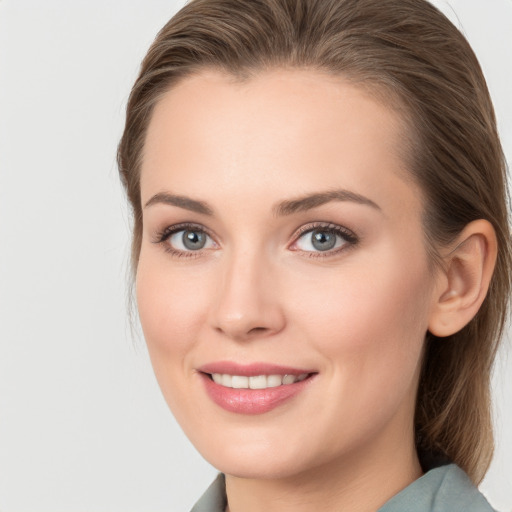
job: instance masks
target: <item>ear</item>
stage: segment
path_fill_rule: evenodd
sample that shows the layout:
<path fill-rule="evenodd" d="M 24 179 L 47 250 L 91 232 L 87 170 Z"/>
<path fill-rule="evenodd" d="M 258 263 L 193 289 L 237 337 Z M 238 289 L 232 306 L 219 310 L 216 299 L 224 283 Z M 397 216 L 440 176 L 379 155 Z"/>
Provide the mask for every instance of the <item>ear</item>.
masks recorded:
<path fill-rule="evenodd" d="M 435 293 L 433 297 L 434 301 L 429 320 L 429 331 L 436 336 L 443 337 L 456 333 L 471 321 L 478 311 L 486 296 L 494 269 L 497 255 L 497 243 L 496 236 L 493 226 L 487 220 L 476 220 L 467 225 L 443 256 L 443 267 L 439 272 Z"/>

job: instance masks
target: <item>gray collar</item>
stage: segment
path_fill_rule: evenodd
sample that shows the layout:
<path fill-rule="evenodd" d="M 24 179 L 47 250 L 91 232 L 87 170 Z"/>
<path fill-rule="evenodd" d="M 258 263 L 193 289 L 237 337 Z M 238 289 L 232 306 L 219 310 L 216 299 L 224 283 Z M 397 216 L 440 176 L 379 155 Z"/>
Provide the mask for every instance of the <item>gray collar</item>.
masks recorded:
<path fill-rule="evenodd" d="M 429 471 L 392 498 L 376 512 L 495 512 L 480 492 L 474 486 L 466 474 L 456 464 L 449 464 Z M 192 509 L 191 512 L 224 512 L 226 507 L 225 480 L 223 474 L 219 474 L 215 480 Z"/>
<path fill-rule="evenodd" d="M 227 501 L 225 490 L 225 479 L 224 474 L 220 473 L 219 474 L 192 509 L 191 512 L 225 512 Z"/>

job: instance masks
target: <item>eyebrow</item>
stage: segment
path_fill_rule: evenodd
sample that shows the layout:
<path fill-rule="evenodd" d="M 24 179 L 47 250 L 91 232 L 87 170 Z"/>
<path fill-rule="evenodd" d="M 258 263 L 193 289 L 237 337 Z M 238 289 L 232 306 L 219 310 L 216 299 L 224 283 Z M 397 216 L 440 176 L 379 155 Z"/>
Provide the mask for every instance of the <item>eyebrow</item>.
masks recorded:
<path fill-rule="evenodd" d="M 343 189 L 337 189 L 305 195 L 296 199 L 286 200 L 279 203 L 272 208 L 272 210 L 275 216 L 287 216 L 299 212 L 303 212 L 333 201 L 353 202 L 371 207 L 380 211 L 381 209 L 375 202 L 366 197 L 351 191 Z M 146 203 L 144 208 L 157 204 L 164 204 L 174 206 L 205 215 L 212 216 L 214 212 L 212 208 L 205 202 L 193 199 L 186 196 L 176 195 L 165 192 L 154 194 Z"/>
<path fill-rule="evenodd" d="M 273 211 L 276 216 L 284 216 L 293 214 L 299 212 L 303 212 L 333 201 L 342 201 L 353 202 L 371 207 L 381 212 L 381 208 L 373 201 L 366 197 L 351 191 L 343 189 L 338 189 L 310 194 L 294 199 L 284 201 L 273 207 Z"/>
<path fill-rule="evenodd" d="M 195 200 L 185 196 L 178 195 L 162 192 L 163 193 L 158 193 L 151 197 L 145 204 L 144 208 L 157 204 L 163 204 L 180 207 L 187 210 L 206 215 L 211 216 L 213 215 L 213 209 L 204 202 L 203 201 Z"/>

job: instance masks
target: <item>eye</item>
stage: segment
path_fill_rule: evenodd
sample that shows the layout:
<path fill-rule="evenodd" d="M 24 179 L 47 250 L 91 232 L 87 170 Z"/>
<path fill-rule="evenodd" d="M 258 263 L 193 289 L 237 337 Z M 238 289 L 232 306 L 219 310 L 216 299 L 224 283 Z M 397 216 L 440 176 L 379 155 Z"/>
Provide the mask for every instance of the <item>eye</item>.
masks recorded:
<path fill-rule="evenodd" d="M 174 248 L 181 251 L 195 251 L 203 249 L 206 247 L 208 242 L 211 241 L 206 233 L 196 230 L 181 230 L 171 235 L 166 241 Z"/>
<path fill-rule="evenodd" d="M 323 226 L 309 227 L 304 228 L 295 242 L 292 247 L 293 250 L 299 250 L 304 252 L 329 253 L 335 253 L 348 246 L 357 244 L 358 239 L 352 232 L 340 226 L 334 225 L 321 225 Z"/>
<path fill-rule="evenodd" d="M 166 250 L 177 255 L 185 255 L 207 249 L 215 248 L 216 244 L 210 236 L 201 227 L 192 225 L 181 225 L 177 226 L 170 226 L 160 233 L 155 241 L 157 243 L 161 243 L 165 245 Z"/>

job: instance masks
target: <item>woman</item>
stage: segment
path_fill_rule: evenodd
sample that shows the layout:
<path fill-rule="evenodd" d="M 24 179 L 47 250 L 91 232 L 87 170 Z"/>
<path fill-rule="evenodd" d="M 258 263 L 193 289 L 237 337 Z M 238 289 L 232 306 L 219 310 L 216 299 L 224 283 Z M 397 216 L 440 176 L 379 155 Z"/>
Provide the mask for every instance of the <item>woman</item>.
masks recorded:
<path fill-rule="evenodd" d="M 511 278 L 505 166 L 489 95 L 478 63 L 466 40 L 444 16 L 423 0 L 192 0 L 161 30 L 145 59 L 128 103 L 126 126 L 117 154 L 121 176 L 134 212 L 133 263 L 139 312 L 153 367 L 165 398 L 192 443 L 222 473 L 196 506 L 194 511 L 325 510 L 492 510 L 474 486 L 483 478 L 492 454 L 489 391 L 489 375 L 506 316 Z"/>

